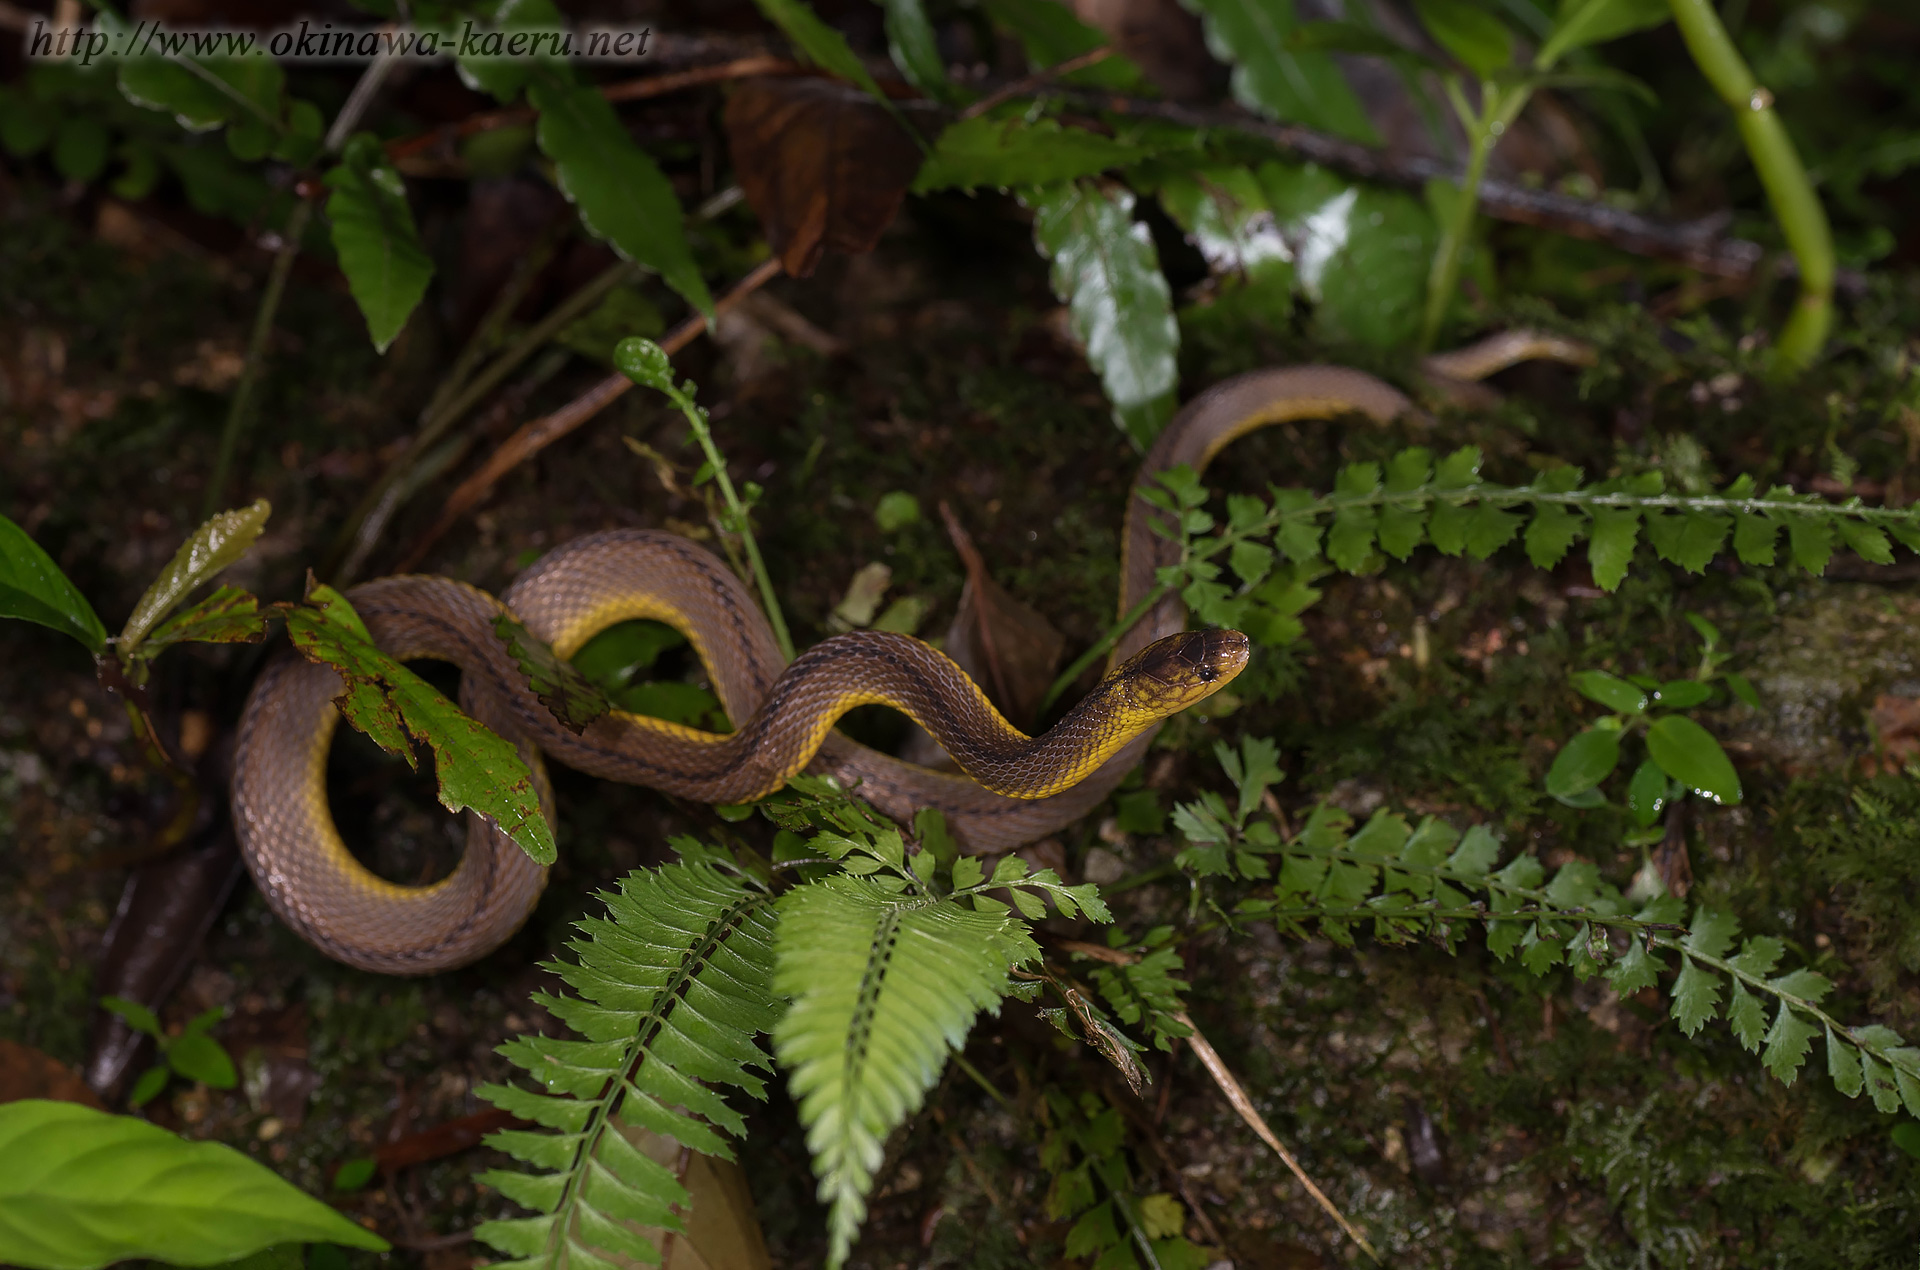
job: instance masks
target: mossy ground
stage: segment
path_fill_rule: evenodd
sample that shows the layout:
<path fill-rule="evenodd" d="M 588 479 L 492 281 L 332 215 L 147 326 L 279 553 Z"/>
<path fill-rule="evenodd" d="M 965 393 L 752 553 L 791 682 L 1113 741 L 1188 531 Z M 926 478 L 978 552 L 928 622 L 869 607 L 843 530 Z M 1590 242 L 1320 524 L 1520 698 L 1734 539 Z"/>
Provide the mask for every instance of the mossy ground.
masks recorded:
<path fill-rule="evenodd" d="M 1816 1066 L 1784 1089 L 1718 1025 L 1688 1041 L 1652 991 L 1628 1000 L 1559 972 L 1538 980 L 1479 951 L 1300 944 L 1259 929 L 1182 944 L 1195 1016 L 1310 1171 L 1397 1266 L 1907 1265 L 1920 1224 L 1920 1164 L 1892 1145 L 1892 1119 L 1838 1096 Z M 1730 567 L 1685 577 L 1642 551 L 1641 566 L 1617 595 L 1600 596 L 1577 560 L 1543 574 L 1509 551 L 1482 565 L 1423 552 L 1372 577 L 1328 579 L 1302 644 L 1246 684 L 1238 710 L 1180 721 L 1144 770 L 1163 807 L 1224 783 L 1210 755 L 1216 738 L 1268 734 L 1281 742 L 1289 817 L 1326 798 L 1361 813 L 1385 804 L 1490 824 L 1552 865 L 1587 858 L 1622 885 L 1640 864 L 1619 811 L 1574 812 L 1540 792 L 1552 751 L 1590 715 L 1566 679 L 1584 666 L 1680 676 L 1699 655 L 1686 611 L 1718 621 L 1764 706 L 1708 720 L 1742 757 L 1747 804 L 1699 814 L 1691 852 L 1698 889 L 1840 981 L 1839 1015 L 1920 1027 L 1905 778 L 1881 777 L 1892 821 L 1863 823 L 1850 793 L 1873 746 L 1865 711 L 1879 693 L 1915 693 L 1906 575 L 1837 560 L 1849 582 Z M 1111 621 L 1123 493 L 1138 458 L 1108 421 L 1097 383 L 1058 331 L 1043 269 L 1006 204 L 953 199 L 913 209 L 877 251 L 773 292 L 846 346 L 844 356 L 704 343 L 684 357 L 735 472 L 764 485 L 760 537 L 799 643 L 814 642 L 857 569 L 886 562 L 895 595 L 929 600 L 925 632 L 944 629 L 964 576 L 934 509 L 946 499 L 976 536 L 998 580 L 1083 647 Z M 0 235 L 0 333 L 10 395 L 0 407 L 0 505 L 45 543 L 113 625 L 198 516 L 236 356 L 258 291 L 259 260 L 170 251 L 144 262 L 81 231 L 80 218 L 23 189 Z M 150 1109 L 157 1121 L 254 1152 L 316 1192 L 342 1159 L 481 1106 L 472 1089 L 507 1073 L 493 1046 L 547 1020 L 526 998 L 595 890 L 664 855 L 669 833 L 738 833 L 706 809 L 558 771 L 561 861 L 534 921 L 480 965 L 418 982 L 364 975 L 329 962 L 281 928 L 249 886 L 228 905 L 166 1019 L 227 1005 L 226 1041 L 310 1068 L 319 1083 L 298 1124 L 264 1097 L 177 1086 Z M 1753 343 L 1700 314 L 1662 329 L 1641 310 L 1562 287 L 1565 322 L 1603 347 L 1592 374 L 1530 366 L 1504 375 L 1501 407 L 1441 413 L 1432 430 L 1311 423 L 1245 441 L 1209 478 L 1218 490 L 1329 486 L 1338 465 L 1410 444 L 1482 446 L 1496 480 L 1562 461 L 1605 472 L 1622 455 L 1654 456 L 1681 487 L 1749 471 L 1758 481 L 1831 479 L 1840 454 L 1865 493 L 1910 493 L 1920 443 L 1902 297 L 1884 289 L 1857 303 L 1831 361 L 1793 385 L 1766 381 Z M 0 1034 L 80 1061 L 94 958 L 149 805 L 122 719 L 74 647 L 40 628 L 4 624 L 0 641 Z M 318 270 L 296 277 L 235 493 L 274 501 L 269 533 L 233 580 L 286 599 L 415 417 L 467 314 L 427 310 L 384 362 L 371 355 L 347 298 Z M 976 1030 L 969 1058 L 1019 1106 L 1050 1082 L 1111 1097 L 1128 1114 L 1142 1184 L 1197 1203 L 1236 1266 L 1339 1265 L 1356 1255 L 1233 1115 L 1189 1054 L 1150 1056 L 1154 1085 L 1135 1101 L 1103 1064 L 1012 1005 Z M 895 1138 L 855 1265 L 989 1266 L 1057 1263 L 1065 1226 L 1045 1218 L 1035 1130 L 955 1069 Z M 675 414 L 639 392 L 507 479 L 489 504 L 437 546 L 425 565 L 497 591 L 543 549 L 615 525 L 703 526 L 703 509 L 671 495 L 623 436 L 695 466 Z M 445 1240 L 503 1205 L 471 1180 L 494 1160 L 474 1149 L 340 1200 L 436 1270 L 470 1264 L 473 1248 Z M 426 784 L 342 745 L 335 795 L 385 836 L 376 860 L 395 876 L 443 868 L 452 846 Z M 792 1106 L 779 1094 L 753 1117 L 748 1167 L 778 1263 L 815 1265 L 824 1245 Z M 1220 314 L 1189 315 L 1185 387 L 1279 359 L 1355 360 L 1394 375 L 1404 366 Z M 230 725 L 260 651 L 169 653 L 158 682 L 163 709 Z M 1097 847 L 1136 873 L 1169 859 L 1177 844 L 1094 815 L 1058 843 L 1070 873 Z M 1551 290 L 1594 250 L 1509 234 L 1496 244 Z M 1164 880 L 1116 896 L 1119 918 L 1137 931 L 1187 913 L 1186 887 Z M 915 496 L 920 522 L 883 532 L 872 510 L 892 490 Z M 577 359 L 528 405 L 556 404 L 602 370 Z M 434 518 L 437 486 L 389 534 L 390 553 Z"/>

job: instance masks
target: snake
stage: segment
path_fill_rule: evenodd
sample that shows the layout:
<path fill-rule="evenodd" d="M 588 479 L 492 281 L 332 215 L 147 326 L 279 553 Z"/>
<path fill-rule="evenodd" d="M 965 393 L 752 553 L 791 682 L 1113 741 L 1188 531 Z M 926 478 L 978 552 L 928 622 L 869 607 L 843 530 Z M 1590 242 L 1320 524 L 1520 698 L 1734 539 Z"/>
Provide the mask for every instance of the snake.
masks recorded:
<path fill-rule="evenodd" d="M 651 529 L 594 532 L 558 546 L 524 570 L 500 597 L 446 576 L 406 575 L 365 582 L 346 593 L 377 645 L 395 658 L 449 660 L 461 670 L 461 708 L 513 744 L 531 772 L 543 813 L 554 823 L 554 797 L 544 758 L 592 775 L 709 803 L 744 804 L 777 790 L 799 772 L 832 776 L 884 815 L 906 824 L 922 808 L 939 808 L 961 850 L 982 855 L 1010 850 L 1052 834 L 1096 808 L 1142 760 L 1164 720 L 1223 688 L 1248 663 L 1248 639 L 1233 630 L 1186 631 L 1186 606 L 1174 591 L 1154 599 L 1157 571 L 1180 561 L 1166 512 L 1143 495 L 1178 465 L 1200 472 L 1232 441 L 1271 424 L 1359 415 L 1379 424 L 1422 415 L 1399 389 L 1357 369 L 1312 364 L 1252 371 L 1215 384 L 1185 404 L 1147 451 L 1126 503 L 1118 613 L 1146 609 L 1113 643 L 1102 681 L 1045 733 L 1031 738 L 1011 725 L 963 670 L 933 646 L 905 635 L 868 630 L 833 636 L 787 662 L 748 586 L 718 557 L 684 536 Z M 231 791 L 232 820 L 249 871 L 277 917 L 329 957 L 372 972 L 419 976 L 465 966 L 499 947 L 527 921 L 548 875 L 492 821 L 469 811 L 466 849 L 450 875 L 422 887 L 385 881 L 355 859 L 332 818 L 324 777 L 344 685 L 335 670 L 282 649 L 253 684 L 237 731 Z M 687 637 L 735 731 L 721 734 L 615 709 L 575 733 L 544 705 L 493 626 L 507 612 L 565 660 L 606 627 L 635 618 L 668 623 Z M 955 773 L 915 765 L 859 744 L 832 726 L 848 710 L 867 703 L 896 707 L 929 731 L 961 769 Z M 1475 379 L 1531 356 L 1580 361 L 1584 348 L 1508 331 L 1432 367 L 1454 381 Z"/>

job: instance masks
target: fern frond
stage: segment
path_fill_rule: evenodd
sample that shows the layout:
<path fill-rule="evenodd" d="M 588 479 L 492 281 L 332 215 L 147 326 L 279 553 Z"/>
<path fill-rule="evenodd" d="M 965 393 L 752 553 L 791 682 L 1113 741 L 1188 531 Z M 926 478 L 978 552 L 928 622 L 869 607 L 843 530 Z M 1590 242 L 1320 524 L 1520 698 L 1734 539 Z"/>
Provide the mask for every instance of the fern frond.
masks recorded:
<path fill-rule="evenodd" d="M 1277 874 L 1264 859 L 1234 850 L 1236 834 L 1198 803 L 1174 817 L 1196 846 L 1181 858 L 1200 877 L 1223 874 L 1263 886 L 1266 893 L 1241 900 L 1233 911 L 1238 918 L 1271 920 L 1283 934 L 1306 935 L 1310 923 L 1335 942 L 1351 945 L 1356 927 L 1370 923 L 1375 937 L 1388 944 L 1427 938 L 1454 950 L 1465 928 L 1484 924 L 1488 949 L 1501 960 L 1515 957 L 1536 976 L 1564 963 L 1581 980 L 1601 973 L 1623 997 L 1652 986 L 1674 969 L 1671 1015 L 1689 1037 L 1716 1018 L 1724 1016 L 1736 1038 L 1782 1083 L 1792 1084 L 1821 1041 L 1830 1079 L 1849 1098 L 1867 1092 L 1881 1111 L 1905 1110 L 1920 1119 L 1920 1050 L 1883 1025 L 1850 1027 L 1821 1007 L 1833 984 L 1807 967 L 1776 974 L 1785 946 L 1772 936 L 1741 937 L 1736 919 L 1703 906 L 1689 914 L 1683 901 L 1664 894 L 1636 908 L 1588 862 L 1570 862 L 1550 878 L 1537 858 L 1520 854 L 1496 871 L 1500 844 L 1483 825 L 1462 834 L 1433 816 L 1413 827 L 1399 814 L 1382 810 L 1356 831 L 1348 814 L 1322 805 L 1297 836 L 1279 845 Z M 1234 869 L 1243 854 L 1258 867 Z"/>
<path fill-rule="evenodd" d="M 488 1144 L 543 1173 L 489 1171 L 481 1179 L 538 1216 L 481 1224 L 474 1236 L 515 1259 L 507 1266 L 554 1270 L 603 1266 L 617 1257 L 657 1264 L 661 1256 L 646 1230 L 678 1231 L 688 1195 L 673 1171 L 647 1151 L 653 1143 L 729 1157 L 725 1134 L 739 1137 L 745 1125 L 718 1090 L 730 1086 L 762 1099 L 765 1082 L 748 1068 L 770 1069 L 770 1059 L 754 1038 L 772 1027 L 773 905 L 770 897 L 707 865 L 682 863 L 629 875 L 618 894 L 603 895 L 609 916 L 578 923 L 585 937 L 569 944 L 579 961 L 548 963 L 578 996 L 536 995 L 536 1000 L 585 1039 L 522 1036 L 499 1049 L 547 1092 L 491 1084 L 477 1093 L 548 1131 L 509 1130 L 489 1136 Z"/>
<path fill-rule="evenodd" d="M 887 1134 L 914 1112 L 938 1077 L 950 1050 L 961 1047 L 979 1011 L 995 1009 L 1007 990 L 1007 970 L 1038 958 L 1038 950 L 1022 925 L 1003 912 L 971 911 L 954 903 L 906 894 L 879 881 L 842 875 L 796 889 L 781 899 L 773 990 L 794 1000 L 773 1035 L 806 1126 L 822 1201 L 829 1205 L 830 1266 L 842 1265 L 866 1211 L 866 1200 Z"/>
<path fill-rule="evenodd" d="M 1140 609 L 1176 592 L 1203 621 L 1258 632 L 1295 630 L 1300 585 L 1329 564 L 1351 574 L 1377 567 L 1387 555 L 1403 560 L 1424 543 L 1446 554 L 1486 558 L 1518 538 L 1535 567 L 1552 568 L 1583 538 L 1596 584 L 1611 592 L 1627 576 L 1642 536 L 1660 558 L 1697 574 L 1729 547 L 1748 566 L 1773 566 L 1783 531 L 1789 559 L 1816 577 L 1823 573 L 1837 541 L 1873 564 L 1893 561 L 1891 539 L 1920 552 L 1920 509 L 1869 507 L 1856 498 L 1839 504 L 1780 485 L 1761 494 L 1746 475 L 1714 495 L 1670 493 L 1658 471 L 1585 484 L 1580 468 L 1549 468 L 1528 486 L 1505 486 L 1480 479 L 1481 451 L 1469 446 L 1438 460 L 1423 447 L 1402 451 L 1386 463 L 1359 462 L 1342 469 L 1329 496 L 1275 488 L 1270 502 L 1246 495 L 1229 496 L 1224 526 L 1204 510 L 1208 494 L 1191 468 L 1179 467 L 1161 476 L 1163 487 L 1141 493 L 1162 512 L 1154 531 L 1183 544 L 1181 563 L 1161 570 L 1157 589 Z M 1222 555 L 1240 583 L 1237 588 L 1222 580 Z"/>

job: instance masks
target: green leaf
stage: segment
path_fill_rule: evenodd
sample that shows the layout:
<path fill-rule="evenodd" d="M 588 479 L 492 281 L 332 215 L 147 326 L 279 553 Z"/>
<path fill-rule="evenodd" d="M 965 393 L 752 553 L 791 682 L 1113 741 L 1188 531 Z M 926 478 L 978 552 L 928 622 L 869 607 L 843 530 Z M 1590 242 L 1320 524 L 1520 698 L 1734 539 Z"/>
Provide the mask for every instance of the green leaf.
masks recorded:
<path fill-rule="evenodd" d="M 0 1157 L 10 1162 L 0 1173 L 0 1259 L 37 1270 L 86 1270 L 141 1256 L 192 1267 L 230 1261 L 278 1243 L 323 1241 L 384 1253 L 387 1243 L 228 1146 L 210 1142 L 188 1142 L 144 1120 L 107 1114 L 73 1103 L 25 1100 L 0 1105 Z"/>
<path fill-rule="evenodd" d="M 1313 322 L 1324 338 L 1394 348 L 1410 339 L 1417 325 L 1436 233 L 1430 211 L 1418 200 L 1398 191 L 1349 184 L 1317 168 L 1269 162 L 1259 172 L 1281 236 L 1294 247 L 1295 279 L 1301 292 L 1314 302 Z"/>
<path fill-rule="evenodd" d="M 255 642 L 265 637 L 269 617 L 260 611 L 256 597 L 238 588 L 223 586 L 199 602 L 182 609 L 164 622 L 143 641 L 133 661 L 135 682 L 144 682 L 145 663 L 167 647 L 184 642 L 222 643 Z"/>
<path fill-rule="evenodd" d="M 1672 16 L 1667 0 L 1563 0 L 1551 30 L 1536 55 L 1535 66 L 1545 69 L 1552 66 L 1570 52 L 1664 23 Z"/>
<path fill-rule="evenodd" d="M 167 1062 L 180 1075 L 217 1089 L 233 1089 L 238 1083 L 238 1077 L 230 1057 L 222 1046 L 210 1036 L 194 1035 L 177 1038 L 166 1048 Z"/>
<path fill-rule="evenodd" d="M 316 587 L 305 606 L 282 605 L 291 641 L 309 660 L 333 667 L 347 683 L 337 703 L 349 721 L 388 751 L 413 761 L 406 735 L 426 743 L 434 750 L 440 801 L 451 810 L 472 809 L 495 823 L 538 863 L 549 864 L 557 857 L 551 830 L 543 814 L 530 769 L 514 746 L 466 715 L 430 685 L 370 642 L 364 626 L 343 597 L 326 587 Z"/>
<path fill-rule="evenodd" d="M 1738 804 L 1743 794 L 1738 777 L 1720 744 L 1700 725 L 1685 716 L 1669 715 L 1654 722 L 1648 730 L 1647 743 L 1650 757 L 1669 775 L 1695 791 L 1721 805 Z"/>
<path fill-rule="evenodd" d="M 1202 17 L 1207 44 L 1216 57 L 1234 67 L 1230 86 L 1237 102 L 1281 121 L 1302 123 L 1365 144 L 1377 144 L 1378 136 L 1332 55 L 1294 47 L 1290 39 L 1296 23 L 1291 0 L 1192 0 Z"/>
<path fill-rule="evenodd" d="M 1734 543 L 1737 556 L 1745 564 L 1757 566 L 1772 566 L 1775 561 L 1775 545 L 1780 528 L 1779 524 L 1764 517 L 1742 512 L 1735 516 Z"/>
<path fill-rule="evenodd" d="M 612 708 L 605 694 L 573 665 L 559 658 L 548 644 L 534 636 L 509 613 L 503 611 L 494 617 L 493 632 L 505 645 L 534 692 L 557 720 L 577 734 Z"/>
<path fill-rule="evenodd" d="M 123 656 L 139 645 L 143 638 L 192 591 L 242 557 L 258 539 L 271 512 L 271 505 L 263 498 L 244 508 L 222 512 L 210 518 L 190 535 L 139 600 L 117 640 L 117 649 Z"/>
<path fill-rule="evenodd" d="M 1878 1110 L 1887 1113 L 1898 1111 L 1901 1105 L 1899 1090 L 1892 1073 L 1887 1065 L 1867 1051 L 1860 1054 L 1864 1085 Z"/>
<path fill-rule="evenodd" d="M 1499 855 L 1499 843 L 1485 825 L 1475 825 L 1469 829 L 1446 862 L 1446 868 L 1451 872 L 1471 877 L 1486 876 Z"/>
<path fill-rule="evenodd" d="M 1673 990 L 1672 1016 L 1679 1024 L 1683 1032 L 1691 1038 L 1717 1013 L 1719 978 L 1688 958 L 1683 958 L 1683 965 Z"/>
<path fill-rule="evenodd" d="M 1796 515 L 1787 521 L 1790 550 L 1795 562 L 1813 576 L 1822 576 L 1832 552 L 1833 525 L 1831 521 L 1813 516 Z"/>
<path fill-rule="evenodd" d="M 378 1162 L 374 1157 L 362 1156 L 345 1160 L 336 1171 L 331 1184 L 333 1190 L 341 1192 L 352 1192 L 362 1189 L 373 1179 L 378 1167 Z"/>
<path fill-rule="evenodd" d="M 537 48 L 538 58 L 516 57 L 505 53 L 504 40 L 514 32 L 554 30 L 566 24 L 552 0 L 500 0 L 497 6 L 483 0 L 477 6 L 483 19 L 477 26 L 479 33 L 465 54 L 456 57 L 459 76 L 470 88 L 490 93 L 504 104 L 517 99 L 530 76 L 538 72 L 564 77 L 568 74 L 563 65 Z M 449 33 L 442 47 L 459 47 L 464 30 Z"/>
<path fill-rule="evenodd" d="M 1650 827 L 1660 816 L 1666 805 L 1670 781 L 1667 774 L 1649 758 L 1638 766 L 1629 784 L 1627 804 L 1637 824 L 1643 828 Z"/>
<path fill-rule="evenodd" d="M 1050 260 L 1053 292 L 1070 307 L 1074 335 L 1082 342 L 1112 404 L 1116 423 L 1142 449 L 1152 442 L 1172 415 L 1177 379 L 1178 328 L 1172 312 L 1171 295 L 1146 226 L 1133 220 L 1134 195 L 1080 181 L 1035 191 L 1025 197 L 1035 210 L 1034 232 L 1037 245 Z"/>
<path fill-rule="evenodd" d="M 1030 67 L 1037 72 L 1111 43 L 1104 33 L 1078 20 L 1069 6 L 1053 0 L 983 0 L 980 6 L 997 24 L 1010 30 L 1022 45 Z M 1138 67 L 1124 56 L 1115 54 L 1063 77 L 1065 83 L 1104 87 L 1125 91 L 1143 87 L 1144 81 Z"/>
<path fill-rule="evenodd" d="M 1612 965 L 1607 972 L 1608 982 L 1619 996 L 1627 997 L 1657 983 L 1662 964 L 1648 949 L 1641 939 L 1634 939 L 1625 955 Z"/>
<path fill-rule="evenodd" d="M 950 95 L 945 63 L 938 49 L 936 37 L 921 0 L 881 0 L 886 15 L 885 22 L 890 58 L 909 82 L 935 101 L 947 99 Z"/>
<path fill-rule="evenodd" d="M 138 1079 L 128 1095 L 128 1103 L 131 1108 L 139 1108 L 162 1092 L 173 1075 L 172 1070 L 168 1065 L 162 1063 L 149 1069 Z"/>
<path fill-rule="evenodd" d="M 1731 527 L 1729 517 L 1703 512 L 1677 512 L 1673 513 L 1648 513 L 1646 524 L 1648 537 L 1661 557 L 1680 565 L 1689 572 L 1701 573 L 1723 546 Z"/>
<path fill-rule="evenodd" d="M 1521 526 L 1521 517 L 1514 513 L 1503 510 L 1488 502 L 1480 502 L 1468 512 L 1465 529 L 1465 545 L 1468 553 L 1477 559 L 1485 560 L 1512 539 Z"/>
<path fill-rule="evenodd" d="M 1720 911 L 1703 907 L 1695 911 L 1688 936 L 1683 941 L 1687 950 L 1709 957 L 1722 957 L 1732 945 L 1738 933 L 1738 924 L 1733 917 Z"/>
<path fill-rule="evenodd" d="M 369 334 L 377 351 L 384 352 L 393 342 L 424 295 L 434 267 L 419 239 L 400 174 L 387 160 L 378 139 L 364 132 L 349 141 L 340 164 L 329 172 L 325 181 L 333 190 L 326 207 L 336 254 L 352 295 L 368 325 Z"/>
<path fill-rule="evenodd" d="M 1481 79 L 1488 79 L 1512 61 L 1512 38 L 1505 25 L 1485 10 L 1467 0 L 1415 0 L 1415 9 L 1430 35 L 1459 62 Z"/>
<path fill-rule="evenodd" d="M 1764 1009 L 1760 1000 L 1747 990 L 1740 979 L 1734 977 L 1726 1016 L 1736 1037 L 1749 1052 L 1759 1052 L 1763 1041 L 1766 1025 Z"/>
<path fill-rule="evenodd" d="M 1637 714 L 1644 712 L 1647 704 L 1646 694 L 1640 687 L 1600 669 L 1573 673 L 1570 680 L 1575 689 L 1584 696 L 1618 713 Z"/>
<path fill-rule="evenodd" d="M 1820 1026 L 1802 1017 L 1782 1001 L 1773 1023 L 1766 1036 L 1762 1062 L 1770 1072 L 1784 1084 L 1792 1084 L 1810 1051 L 1813 1038 L 1819 1034 Z"/>
<path fill-rule="evenodd" d="M 1593 521 L 1589 543 L 1589 560 L 1595 582 L 1602 590 L 1610 592 L 1616 589 L 1627 574 L 1634 552 L 1640 525 L 1640 511 L 1635 508 L 1618 508 L 1596 507 L 1591 510 Z"/>
<path fill-rule="evenodd" d="M 1758 694 L 1751 682 L 1743 675 L 1729 671 L 1724 677 L 1728 687 L 1734 697 L 1749 708 L 1759 709 L 1761 704 Z"/>
<path fill-rule="evenodd" d="M 1668 710 L 1688 710 L 1711 699 L 1712 691 L 1709 685 L 1697 680 L 1676 680 L 1663 683 L 1656 693 L 1657 703 Z"/>
<path fill-rule="evenodd" d="M 1529 559 L 1537 568 L 1550 569 L 1556 566 L 1572 546 L 1585 532 L 1584 518 L 1574 510 L 1561 504 L 1543 503 L 1537 506 L 1534 518 L 1527 528 L 1524 542 Z"/>
<path fill-rule="evenodd" d="M 35 622 L 74 637 L 97 656 L 105 650 L 108 635 L 94 610 L 47 554 L 19 526 L 4 516 L 0 516 L 0 617 L 13 617 Z"/>
<path fill-rule="evenodd" d="M 1864 1086 L 1864 1082 L 1859 1053 L 1854 1047 L 1841 1041 L 1828 1026 L 1825 1030 L 1828 1070 L 1836 1089 L 1848 1098 L 1857 1098 Z"/>
<path fill-rule="evenodd" d="M 855 84 L 883 103 L 888 99 L 840 32 L 822 21 L 803 0 L 755 0 L 761 12 L 784 32 L 806 59 L 834 74 Z"/>
<path fill-rule="evenodd" d="M 147 1007 L 139 1003 L 117 996 L 108 995 L 100 999 L 100 1006 L 124 1020 L 132 1028 L 149 1036 L 163 1039 L 165 1034 L 156 1015 Z"/>
<path fill-rule="evenodd" d="M 1874 564 L 1883 565 L 1892 563 L 1893 555 L 1886 534 L 1879 528 L 1867 523 L 1849 518 L 1843 517 L 1836 520 L 1836 525 L 1847 546 L 1863 559 Z"/>
<path fill-rule="evenodd" d="M 694 261 L 683 230 L 683 215 L 672 186 L 651 157 L 637 145 L 605 98 L 594 86 L 567 84 L 543 77 L 529 86 L 529 99 L 539 112 L 536 134 L 540 149 L 553 161 L 560 190 L 575 204 L 586 227 L 622 255 L 655 271 L 712 324 L 715 320 L 712 297 Z M 797 3 L 763 0 L 763 8 L 800 9 Z"/>
<path fill-rule="evenodd" d="M 999 118 L 991 114 L 960 120 L 943 131 L 917 174 L 912 189 L 916 195 L 950 187 L 970 191 L 979 186 L 1004 189 L 1069 181 L 1137 163 L 1151 156 L 1152 151 L 1080 128 L 1063 127 L 1057 120 L 1045 117 L 1030 122 L 1022 114 Z"/>
<path fill-rule="evenodd" d="M 1010 918 L 947 904 L 910 904 L 866 881 L 842 876 L 796 888 L 781 900 L 774 991 L 794 1001 L 773 1035 L 807 1131 L 822 1201 L 829 1206 L 829 1266 L 842 1265 L 867 1208 L 865 1202 L 889 1132 L 916 1110 L 944 1066 L 949 1050 L 961 1048 L 979 1010 L 993 1008 L 1005 992 L 1009 967 L 1038 958 L 1038 948 Z"/>
<path fill-rule="evenodd" d="M 272 58 L 213 58 L 197 60 L 184 56 L 128 56 L 119 62 L 118 81 L 122 95 L 135 104 L 172 115 L 180 126 L 191 132 L 203 132 L 230 121 L 262 122 L 279 117 L 284 73 Z M 130 50 L 138 46 L 134 29 L 108 10 L 97 17 L 97 28 Z"/>
<path fill-rule="evenodd" d="M 1619 759 L 1619 731 L 1595 728 L 1580 732 L 1561 749 L 1547 775 L 1545 785 L 1549 794 L 1561 799 L 1574 797 L 1594 788 L 1615 770 Z"/>

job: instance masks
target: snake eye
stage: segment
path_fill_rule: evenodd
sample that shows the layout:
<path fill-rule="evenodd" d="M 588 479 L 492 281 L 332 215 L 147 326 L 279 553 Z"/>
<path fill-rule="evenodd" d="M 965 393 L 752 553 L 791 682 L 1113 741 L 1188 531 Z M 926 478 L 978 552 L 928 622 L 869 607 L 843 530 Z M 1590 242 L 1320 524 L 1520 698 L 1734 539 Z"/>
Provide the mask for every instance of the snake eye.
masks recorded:
<path fill-rule="evenodd" d="M 1213 683 L 1218 677 L 1217 671 L 1211 665 L 1203 665 L 1197 668 L 1197 675 L 1202 683 Z"/>

